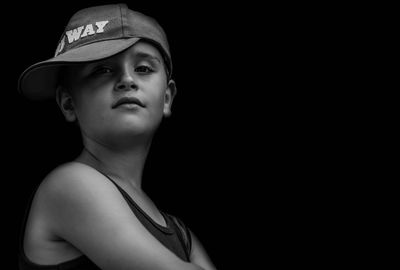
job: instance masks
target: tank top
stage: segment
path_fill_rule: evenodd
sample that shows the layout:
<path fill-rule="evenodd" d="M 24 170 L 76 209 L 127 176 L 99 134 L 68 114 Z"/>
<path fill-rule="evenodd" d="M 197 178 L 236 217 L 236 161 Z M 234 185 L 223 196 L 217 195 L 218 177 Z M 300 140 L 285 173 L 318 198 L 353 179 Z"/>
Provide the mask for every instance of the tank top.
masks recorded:
<path fill-rule="evenodd" d="M 166 247 L 183 260 L 188 262 L 190 261 L 191 243 L 191 237 L 187 226 L 177 217 L 161 211 L 160 212 L 164 218 L 166 223 L 165 227 L 157 223 L 139 207 L 133 199 L 115 182 L 107 175 L 101 172 L 100 172 L 114 184 L 120 192 L 128 204 L 133 213 L 149 232 Z M 93 263 L 87 256 L 83 255 L 71 260 L 66 261 L 56 265 L 40 265 L 30 261 L 25 254 L 23 247 L 24 232 L 29 212 L 35 192 L 34 191 L 24 215 L 21 229 L 19 243 L 19 252 L 18 261 L 20 270 L 99 270 L 100 268 Z"/>

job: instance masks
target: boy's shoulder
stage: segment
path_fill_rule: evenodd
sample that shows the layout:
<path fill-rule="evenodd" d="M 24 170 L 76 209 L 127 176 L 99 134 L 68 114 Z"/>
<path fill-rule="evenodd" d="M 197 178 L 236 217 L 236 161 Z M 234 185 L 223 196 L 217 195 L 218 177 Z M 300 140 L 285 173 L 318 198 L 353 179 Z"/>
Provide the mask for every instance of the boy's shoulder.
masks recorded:
<path fill-rule="evenodd" d="M 67 178 L 67 179 L 71 179 L 73 178 L 77 179 L 84 178 L 88 176 L 101 176 L 102 174 L 97 170 L 90 166 L 80 162 L 70 161 L 72 162 L 67 162 L 60 165 L 56 167 L 51 171 L 50 171 L 44 179 L 43 182 L 50 181 L 62 181 Z"/>
<path fill-rule="evenodd" d="M 56 194 L 79 193 L 87 191 L 91 189 L 96 189 L 104 185 L 110 186 L 109 185 L 108 181 L 101 181 L 105 178 L 101 173 L 92 167 L 82 163 L 76 162 L 68 162 L 58 166 L 51 171 L 43 180 L 40 185 L 39 189 L 41 193 L 50 194 Z"/>
<path fill-rule="evenodd" d="M 50 177 L 54 175 L 54 174 L 75 173 L 84 173 L 90 171 L 97 171 L 92 167 L 88 165 L 81 162 L 74 161 L 70 161 L 59 165 L 56 167 L 51 171 L 49 173 L 46 177 Z"/>
<path fill-rule="evenodd" d="M 49 172 L 45 179 L 55 177 L 53 176 L 67 175 L 71 175 L 71 174 L 76 176 L 80 174 L 84 174 L 90 172 L 99 172 L 92 167 L 83 163 L 74 161 L 70 161 L 59 165 Z"/>

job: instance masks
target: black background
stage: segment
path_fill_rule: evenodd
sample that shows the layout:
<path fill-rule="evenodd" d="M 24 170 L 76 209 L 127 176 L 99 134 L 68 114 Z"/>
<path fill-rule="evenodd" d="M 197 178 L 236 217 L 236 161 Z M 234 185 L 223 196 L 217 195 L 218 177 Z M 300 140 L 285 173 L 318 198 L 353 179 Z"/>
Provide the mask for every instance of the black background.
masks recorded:
<path fill-rule="evenodd" d="M 343 85 L 350 72 L 341 65 L 343 40 L 337 38 L 336 22 L 328 7 L 321 7 L 316 14 L 306 7 L 289 5 L 273 6 L 260 6 L 250 2 L 215 6 L 215 2 L 198 1 L 183 3 L 128 2 L 129 7 L 155 17 L 168 34 L 178 92 L 174 103 L 172 117 L 163 122 L 154 140 L 145 171 L 144 188 L 160 208 L 178 216 L 197 234 L 218 269 L 255 269 L 261 266 L 309 266 L 334 265 L 349 256 L 357 238 L 356 228 L 351 225 L 354 213 L 344 206 L 354 185 L 347 181 L 354 175 L 359 139 L 353 132 L 359 120 L 355 114 L 345 115 L 352 97 Z M 2 23 L 3 81 L 3 159 L 2 205 L 7 247 L 5 259 L 12 269 L 16 265 L 19 231 L 24 210 L 33 190 L 48 172 L 60 163 L 73 159 L 81 150 L 80 135 L 75 127 L 65 122 L 54 101 L 32 103 L 17 93 L 17 81 L 21 72 L 30 65 L 52 57 L 61 34 L 71 15 L 79 9 L 93 5 L 112 3 L 112 1 L 59 1 L 48 3 L 10 3 L 11 20 Z M 344 247 L 338 248 L 349 231 L 355 233 Z"/>

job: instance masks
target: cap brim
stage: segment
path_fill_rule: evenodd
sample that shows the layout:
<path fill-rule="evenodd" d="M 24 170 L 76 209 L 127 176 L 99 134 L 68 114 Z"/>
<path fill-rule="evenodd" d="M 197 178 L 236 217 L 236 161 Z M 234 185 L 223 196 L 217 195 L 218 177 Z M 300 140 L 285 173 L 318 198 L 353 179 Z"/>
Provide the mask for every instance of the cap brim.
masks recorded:
<path fill-rule="evenodd" d="M 57 82 L 58 69 L 62 66 L 78 63 L 94 61 L 106 58 L 114 55 L 128 48 L 137 42 L 141 38 L 133 37 L 133 38 L 109 40 L 102 41 L 86 45 L 72 50 L 45 61 L 34 64 L 25 70 L 21 75 L 18 82 L 18 88 L 19 92 L 28 98 L 34 100 L 39 100 L 48 99 L 54 97 L 55 90 Z"/>

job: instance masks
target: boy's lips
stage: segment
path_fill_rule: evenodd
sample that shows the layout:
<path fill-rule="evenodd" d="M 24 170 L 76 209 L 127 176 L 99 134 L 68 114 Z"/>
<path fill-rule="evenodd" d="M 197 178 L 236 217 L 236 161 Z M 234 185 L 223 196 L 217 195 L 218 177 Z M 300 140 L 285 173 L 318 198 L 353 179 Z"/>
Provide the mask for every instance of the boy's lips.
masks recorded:
<path fill-rule="evenodd" d="M 145 107 L 144 105 L 138 98 L 134 97 L 123 97 L 121 98 L 115 102 L 112 106 L 113 109 L 123 104 L 135 104 L 141 107 Z"/>

